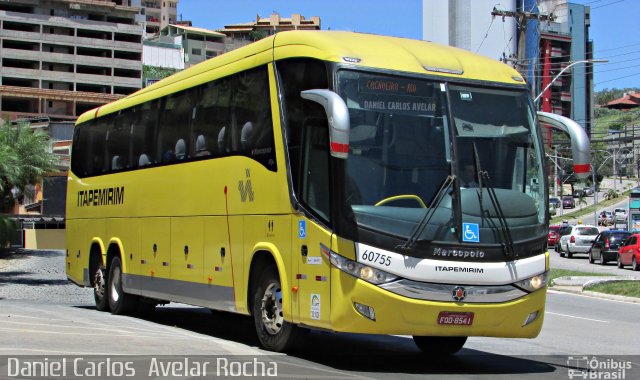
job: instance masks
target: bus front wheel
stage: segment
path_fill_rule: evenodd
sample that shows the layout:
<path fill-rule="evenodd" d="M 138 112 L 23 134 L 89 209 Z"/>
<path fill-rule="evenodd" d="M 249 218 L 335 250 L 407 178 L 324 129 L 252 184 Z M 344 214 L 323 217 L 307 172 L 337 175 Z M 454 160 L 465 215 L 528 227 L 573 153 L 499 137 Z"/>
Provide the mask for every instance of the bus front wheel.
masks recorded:
<path fill-rule="evenodd" d="M 279 352 L 285 351 L 291 348 L 295 342 L 297 336 L 300 332 L 298 327 L 291 323 L 285 321 L 283 315 L 282 292 L 281 286 L 276 266 L 272 265 L 263 272 L 253 292 L 253 311 L 254 322 L 258 338 L 263 347 L 268 350 Z"/>
<path fill-rule="evenodd" d="M 467 337 L 449 337 L 427 336 L 413 336 L 413 339 L 416 345 L 426 354 L 439 356 L 452 355 L 459 351 L 464 345 L 466 343 Z"/>
<path fill-rule="evenodd" d="M 137 300 L 135 296 L 130 294 L 125 293 L 122 287 L 122 265 L 119 257 L 114 257 L 111 262 L 109 269 L 108 300 L 110 309 L 113 314 L 125 314 L 133 312 L 137 305 Z"/>

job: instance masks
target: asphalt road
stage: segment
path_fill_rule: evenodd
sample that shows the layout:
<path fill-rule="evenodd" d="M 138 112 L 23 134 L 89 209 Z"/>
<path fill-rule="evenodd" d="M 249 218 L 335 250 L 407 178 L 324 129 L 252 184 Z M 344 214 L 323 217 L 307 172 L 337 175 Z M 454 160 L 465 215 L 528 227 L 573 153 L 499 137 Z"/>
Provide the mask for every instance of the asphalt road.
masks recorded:
<path fill-rule="evenodd" d="M 567 378 L 568 365 L 577 357 L 583 357 L 629 361 L 632 367 L 625 374 L 626 378 L 640 378 L 640 332 L 637 321 L 640 311 L 640 304 L 619 302 L 551 291 L 548 296 L 544 327 L 537 339 L 470 338 L 459 354 L 446 359 L 426 357 L 420 353 L 409 337 L 342 334 L 312 332 L 306 340 L 304 349 L 287 355 L 269 353 L 258 348 L 251 320 L 246 317 L 223 313 L 211 313 L 205 309 L 176 304 L 158 307 L 155 313 L 146 317 L 117 316 L 95 311 L 90 289 L 79 288 L 66 282 L 63 271 L 64 256 L 62 252 L 28 252 L 0 259 L 0 379 L 5 373 L 4 355 L 77 355 L 102 358 L 118 355 L 136 355 L 137 364 L 144 367 L 151 356 L 184 360 L 187 355 L 198 355 L 205 358 L 218 355 L 239 360 L 252 359 L 278 363 L 278 378 L 387 379 L 421 378 L 429 374 L 453 379 L 462 378 Z"/>

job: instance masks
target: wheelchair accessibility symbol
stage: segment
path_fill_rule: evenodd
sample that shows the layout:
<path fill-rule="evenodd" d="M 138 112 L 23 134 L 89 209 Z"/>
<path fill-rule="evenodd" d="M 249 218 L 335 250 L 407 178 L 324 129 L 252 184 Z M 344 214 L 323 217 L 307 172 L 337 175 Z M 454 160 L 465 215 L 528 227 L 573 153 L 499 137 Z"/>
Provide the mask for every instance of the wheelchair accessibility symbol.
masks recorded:
<path fill-rule="evenodd" d="M 463 241 L 466 242 L 474 242 L 479 243 L 479 225 L 475 223 L 463 223 Z"/>

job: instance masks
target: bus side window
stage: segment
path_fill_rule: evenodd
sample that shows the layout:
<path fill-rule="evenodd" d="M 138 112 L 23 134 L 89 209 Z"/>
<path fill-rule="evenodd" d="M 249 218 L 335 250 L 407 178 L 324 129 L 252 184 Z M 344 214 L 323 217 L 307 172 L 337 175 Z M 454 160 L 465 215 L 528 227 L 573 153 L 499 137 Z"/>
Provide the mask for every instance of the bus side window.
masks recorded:
<path fill-rule="evenodd" d="M 249 156 L 264 165 L 271 170 L 275 170 L 275 156 L 273 127 L 271 117 L 271 112 L 268 73 L 265 66 L 236 75 L 232 82 L 232 95 L 233 112 L 231 119 L 231 144 L 231 150 Z"/>
<path fill-rule="evenodd" d="M 134 108 L 133 113 L 134 117 L 131 127 L 131 166 L 145 166 L 152 163 L 152 159 L 155 155 L 156 124 L 158 119 L 158 101 L 153 101 Z M 144 154 L 145 158 L 141 159 Z"/>
<path fill-rule="evenodd" d="M 107 129 L 107 153 L 108 161 L 111 165 L 113 156 L 119 156 L 120 167 L 113 167 L 109 164 L 106 171 L 113 171 L 125 168 L 129 162 L 129 145 L 130 135 L 131 113 L 123 110 L 122 113 L 114 117 L 108 117 L 109 122 Z"/>
<path fill-rule="evenodd" d="M 193 105 L 196 101 L 200 87 L 195 87 L 167 96 L 161 104 L 160 111 L 161 116 L 159 122 L 158 130 L 157 161 L 165 163 L 184 159 L 188 148 L 184 137 L 189 135 Z M 180 151 L 175 150 L 180 149 Z"/>
<path fill-rule="evenodd" d="M 230 99 L 231 95 L 230 78 L 224 78 L 201 86 L 200 95 L 197 101 L 191 111 L 191 128 L 189 157 L 220 156 L 227 154 L 225 139 L 225 126 L 229 124 L 230 120 Z"/>
<path fill-rule="evenodd" d="M 326 68 L 323 62 L 311 59 L 291 59 L 277 62 L 277 68 L 280 76 L 283 89 L 283 98 L 285 113 L 285 128 L 286 147 L 289 152 L 294 190 L 301 202 L 305 204 L 324 220 L 330 221 L 330 204 L 329 200 L 330 189 L 328 135 L 328 126 L 324 111 L 321 106 L 308 101 L 304 101 L 300 95 L 301 91 L 312 89 L 328 89 L 329 81 Z"/>

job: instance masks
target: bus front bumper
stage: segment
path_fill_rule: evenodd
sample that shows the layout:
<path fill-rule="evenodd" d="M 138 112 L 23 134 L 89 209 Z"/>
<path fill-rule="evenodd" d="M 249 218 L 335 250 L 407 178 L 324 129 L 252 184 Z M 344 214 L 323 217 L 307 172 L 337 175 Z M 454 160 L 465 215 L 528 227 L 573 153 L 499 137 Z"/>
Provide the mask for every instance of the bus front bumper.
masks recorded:
<path fill-rule="evenodd" d="M 432 301 L 419 300 L 401 296 L 351 276 L 334 267 L 331 270 L 332 281 L 331 302 L 331 321 L 333 330 L 340 332 L 427 336 L 476 336 L 534 338 L 539 334 L 543 323 L 546 294 L 546 287 L 512 301 L 496 303 L 471 303 Z M 441 313 L 473 313 L 473 322 L 469 325 L 446 325 L 438 323 Z M 361 309 L 373 309 L 372 315 L 366 316 L 356 308 L 356 304 Z"/>

